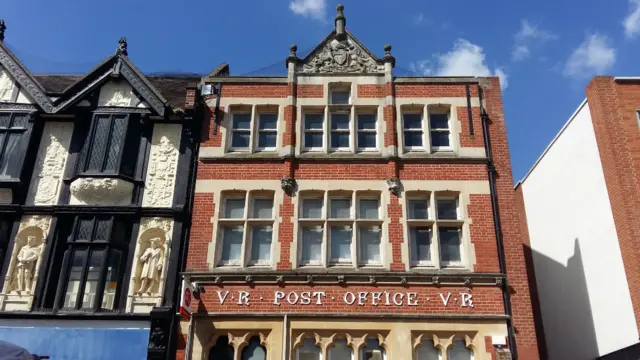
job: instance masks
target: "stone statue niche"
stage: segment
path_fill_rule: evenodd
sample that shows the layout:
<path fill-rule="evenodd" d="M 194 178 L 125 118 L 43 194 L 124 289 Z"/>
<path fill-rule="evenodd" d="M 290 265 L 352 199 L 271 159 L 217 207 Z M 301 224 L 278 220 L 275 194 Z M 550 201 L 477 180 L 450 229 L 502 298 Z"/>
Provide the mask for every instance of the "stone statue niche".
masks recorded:
<path fill-rule="evenodd" d="M 31 293 L 35 284 L 35 273 L 41 258 L 44 240 L 44 233 L 42 229 L 38 227 L 27 227 L 20 231 L 16 237 L 15 243 L 16 249 L 13 253 L 13 257 L 11 260 L 7 278 L 8 284 L 5 293 L 15 293 L 21 295 Z"/>
<path fill-rule="evenodd" d="M 145 231 L 140 237 L 139 241 L 140 245 L 136 260 L 137 261 L 136 272 L 134 280 L 134 294 L 138 296 L 159 296 L 160 288 L 162 281 L 166 249 L 166 236 L 164 231 L 160 229 L 154 228 Z"/>

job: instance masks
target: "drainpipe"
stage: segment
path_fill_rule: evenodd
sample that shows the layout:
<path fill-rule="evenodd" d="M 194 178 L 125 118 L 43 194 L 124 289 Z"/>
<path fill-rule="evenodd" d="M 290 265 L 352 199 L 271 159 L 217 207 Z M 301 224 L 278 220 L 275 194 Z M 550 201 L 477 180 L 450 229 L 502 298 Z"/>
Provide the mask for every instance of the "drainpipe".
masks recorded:
<path fill-rule="evenodd" d="M 498 256 L 500 272 L 505 276 L 502 287 L 503 299 L 506 315 L 508 315 L 507 324 L 509 348 L 514 360 L 518 360 L 517 349 L 515 339 L 515 332 L 513 324 L 513 318 L 511 302 L 508 290 L 507 272 L 502 233 L 496 184 L 496 169 L 493 160 L 490 136 L 488 124 L 489 119 L 483 105 L 483 92 L 482 87 L 478 85 L 480 107 L 485 149 L 487 157 L 488 176 L 494 223 L 494 228 L 498 250 Z"/>
<path fill-rule="evenodd" d="M 214 113 L 215 119 L 214 123 L 213 136 L 217 135 L 217 132 L 218 126 L 220 122 L 219 115 L 219 111 L 221 94 L 222 82 L 219 82 L 216 87 L 216 103 Z"/>

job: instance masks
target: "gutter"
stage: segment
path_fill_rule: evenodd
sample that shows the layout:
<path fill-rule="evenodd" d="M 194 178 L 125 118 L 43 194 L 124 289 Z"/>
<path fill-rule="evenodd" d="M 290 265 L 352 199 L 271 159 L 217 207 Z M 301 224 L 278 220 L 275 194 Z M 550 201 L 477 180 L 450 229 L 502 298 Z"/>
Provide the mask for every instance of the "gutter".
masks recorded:
<path fill-rule="evenodd" d="M 508 344 L 512 355 L 512 359 L 517 360 L 518 356 L 515 338 L 515 331 L 513 323 L 513 315 L 510 297 L 508 291 L 509 288 L 508 283 L 506 262 L 503 241 L 496 183 L 496 169 L 493 160 L 488 122 L 489 118 L 483 106 L 483 90 L 481 86 L 478 86 L 481 115 L 481 119 L 484 137 L 484 144 L 487 158 L 488 178 L 490 186 L 490 192 L 492 207 L 492 211 L 494 222 L 494 228 L 498 250 L 498 256 L 500 272 L 505 276 L 502 288 L 503 300 L 506 314 L 509 318 L 506 320 L 508 333 Z"/>

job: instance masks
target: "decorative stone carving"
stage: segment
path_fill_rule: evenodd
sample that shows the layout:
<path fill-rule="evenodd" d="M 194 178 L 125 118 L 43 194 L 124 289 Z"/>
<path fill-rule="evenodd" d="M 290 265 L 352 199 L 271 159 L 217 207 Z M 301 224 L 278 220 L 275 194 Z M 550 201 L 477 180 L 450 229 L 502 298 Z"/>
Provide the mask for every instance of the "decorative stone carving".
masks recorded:
<path fill-rule="evenodd" d="M 284 276 L 280 275 L 276 277 L 276 283 L 279 285 L 284 285 L 285 281 L 284 280 Z"/>
<path fill-rule="evenodd" d="M 337 275 L 337 280 L 338 284 L 342 284 L 341 285 L 346 283 L 345 276 L 343 275 L 339 275 L 338 277 Z"/>
<path fill-rule="evenodd" d="M 7 53 L 4 50 L 0 49 L 0 64 L 12 75 L 14 79 L 26 93 L 28 93 L 33 100 L 46 112 L 53 112 L 53 106 L 51 100 L 43 91 L 39 85 L 37 85 L 27 73 L 23 66 L 17 62 Z"/>
<path fill-rule="evenodd" d="M 14 81 L 8 72 L 4 69 L 0 67 L 0 101 L 13 102 L 15 94 L 14 94 L 16 89 Z"/>
<path fill-rule="evenodd" d="M 57 203 L 64 174 L 70 141 L 70 139 L 73 129 L 73 123 L 65 123 L 53 122 L 46 124 L 43 136 L 35 166 L 34 176 L 31 185 L 28 202 L 37 205 L 53 205 Z"/>
<path fill-rule="evenodd" d="M 171 237 L 173 230 L 173 220 L 169 218 L 145 218 L 141 220 L 132 269 L 129 289 L 128 311 L 139 313 L 150 311 L 155 306 L 160 306 L 164 290 L 167 267 L 171 246 Z"/>
<path fill-rule="evenodd" d="M 296 181 L 294 178 L 288 177 L 284 177 L 280 179 L 281 183 L 281 187 L 284 192 L 288 195 L 290 196 L 294 193 L 296 185 Z"/>
<path fill-rule="evenodd" d="M 100 91 L 98 102 L 98 106 L 127 107 L 136 107 L 140 102 L 135 95 L 131 86 L 127 81 L 110 81 L 103 85 Z"/>
<path fill-rule="evenodd" d="M 155 124 L 149 164 L 145 184 L 145 190 L 143 202 L 143 206 L 150 207 L 171 207 L 173 203 L 173 197 L 175 186 L 176 175 L 179 153 L 180 139 L 182 127 L 178 124 Z"/>
<path fill-rule="evenodd" d="M 395 177 L 391 177 L 386 180 L 388 185 L 389 191 L 394 194 L 397 195 L 400 193 L 401 189 L 402 186 L 399 178 Z"/>
<path fill-rule="evenodd" d="M 128 56 L 128 50 L 127 52 L 128 44 L 126 38 L 127 37 L 121 37 L 119 41 L 118 42 L 118 48 L 116 52 L 116 54 L 121 54 L 127 56 Z"/>
<path fill-rule="evenodd" d="M 254 281 L 252 276 L 250 275 L 246 275 L 245 278 L 245 282 L 248 284 L 252 284 Z"/>
<path fill-rule="evenodd" d="M 307 284 L 311 284 L 310 285 L 314 283 L 314 276 L 312 275 L 307 275 Z"/>
<path fill-rule="evenodd" d="M 372 284 L 376 284 L 377 282 L 377 280 L 375 276 L 370 276 L 369 279 L 369 283 Z"/>
<path fill-rule="evenodd" d="M 73 205 L 126 205 L 130 204 L 133 190 L 133 183 L 121 179 L 109 178 L 78 178 L 71 183 L 70 190 L 72 196 L 70 202 Z"/>
<path fill-rule="evenodd" d="M 0 41 L 3 41 L 5 37 L 5 33 L 6 27 L 4 20 L 0 19 Z"/>
<path fill-rule="evenodd" d="M 39 216 L 26 216 L 23 217 L 16 235 L 7 273 L 4 280 L 4 286 L 0 295 L 0 311 L 29 311 L 33 300 L 33 291 L 38 281 L 40 264 L 51 222 L 51 217 Z"/>
<path fill-rule="evenodd" d="M 347 38 L 341 41 L 336 39 L 332 39 L 325 44 L 324 48 L 319 51 L 303 65 L 299 66 L 298 72 L 303 73 L 380 73 L 384 72 L 384 65 L 380 64 L 372 57 L 358 44 L 352 38 Z"/>

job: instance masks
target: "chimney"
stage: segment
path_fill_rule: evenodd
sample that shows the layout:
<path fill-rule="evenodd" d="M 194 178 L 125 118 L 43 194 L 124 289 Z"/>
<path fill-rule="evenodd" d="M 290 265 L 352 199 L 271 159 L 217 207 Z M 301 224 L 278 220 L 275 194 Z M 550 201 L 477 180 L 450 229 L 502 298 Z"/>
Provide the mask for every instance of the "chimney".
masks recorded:
<path fill-rule="evenodd" d="M 345 25 L 346 27 L 346 19 L 343 12 L 344 8 L 345 7 L 341 4 L 337 6 L 337 14 L 335 18 L 335 27 L 336 37 L 339 41 L 340 40 L 344 39 L 346 36 Z"/>

